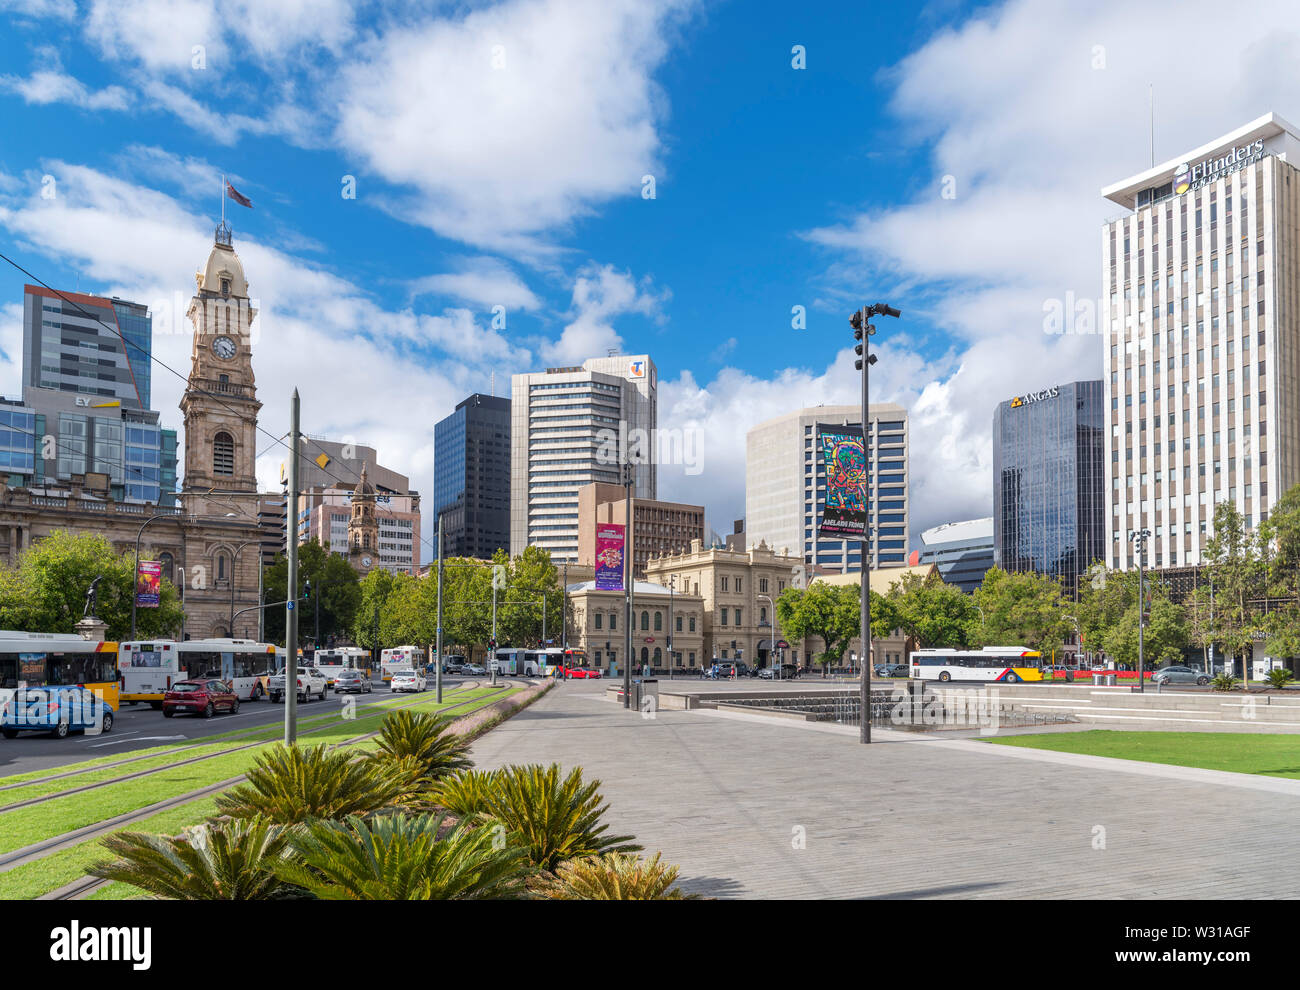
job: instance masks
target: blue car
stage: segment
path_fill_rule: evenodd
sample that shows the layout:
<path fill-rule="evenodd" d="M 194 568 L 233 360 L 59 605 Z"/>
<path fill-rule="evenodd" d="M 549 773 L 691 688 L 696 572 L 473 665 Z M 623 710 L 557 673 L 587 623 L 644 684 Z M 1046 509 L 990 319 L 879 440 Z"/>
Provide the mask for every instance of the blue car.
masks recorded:
<path fill-rule="evenodd" d="M 88 689 L 74 686 L 64 687 L 47 686 L 42 688 L 15 690 L 0 702 L 0 733 L 7 739 L 14 739 L 20 731 L 37 731 L 48 732 L 58 738 L 64 738 L 72 731 L 89 731 L 97 734 L 111 731 L 114 718 L 113 708 Z"/>

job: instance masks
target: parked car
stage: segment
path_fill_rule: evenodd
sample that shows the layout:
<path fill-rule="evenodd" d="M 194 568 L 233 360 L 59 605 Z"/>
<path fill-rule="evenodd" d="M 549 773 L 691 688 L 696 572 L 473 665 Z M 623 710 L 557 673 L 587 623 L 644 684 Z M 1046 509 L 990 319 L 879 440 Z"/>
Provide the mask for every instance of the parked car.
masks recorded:
<path fill-rule="evenodd" d="M 321 701 L 325 700 L 328 686 L 325 676 L 315 667 L 300 665 L 297 672 L 297 696 L 299 701 L 306 703 L 314 693 Z M 268 688 L 272 703 L 278 703 L 285 695 L 286 667 L 269 677 Z"/>
<path fill-rule="evenodd" d="M 1155 671 L 1152 676 L 1152 682 L 1158 684 L 1188 683 L 1203 686 L 1210 682 L 1210 678 L 1204 671 L 1194 668 L 1181 665 L 1171 665 Z"/>
<path fill-rule="evenodd" d="M 226 681 L 214 679 L 193 679 L 174 683 L 164 694 L 162 711 L 165 718 L 170 718 L 177 714 L 200 714 L 209 719 L 219 711 L 238 714 L 240 702 L 238 696 Z"/>
<path fill-rule="evenodd" d="M 352 668 L 348 668 L 338 672 L 335 676 L 333 687 L 336 693 L 371 693 L 373 689 L 370 678 L 366 676 L 364 672 Z"/>
<path fill-rule="evenodd" d="M 756 676 L 761 679 L 777 679 L 779 674 L 779 678 L 783 680 L 792 679 L 799 676 L 799 670 L 796 664 L 787 663 L 778 665 L 770 665 L 757 671 Z"/>
<path fill-rule="evenodd" d="M 460 672 L 464 675 L 469 676 L 481 676 L 486 675 L 487 671 L 483 666 L 474 663 L 470 663 L 464 665 Z"/>
<path fill-rule="evenodd" d="M 576 666 L 574 667 L 565 668 L 564 675 L 566 679 L 598 679 L 602 677 L 602 673 L 600 670 L 586 666 Z"/>
<path fill-rule="evenodd" d="M 1043 679 L 1047 681 L 1063 679 L 1068 682 L 1073 682 L 1078 671 L 1078 668 L 1061 665 L 1044 665 L 1042 668 Z"/>
<path fill-rule="evenodd" d="M 903 663 L 885 663 L 875 665 L 873 672 L 875 676 L 883 678 L 902 677 L 908 677 L 910 674 L 910 665 Z"/>
<path fill-rule="evenodd" d="M 403 669 L 399 668 L 393 671 L 390 687 L 393 693 L 422 692 L 427 689 L 427 679 L 423 668 L 409 668 Z"/>
<path fill-rule="evenodd" d="M 0 731 L 6 739 L 13 739 L 23 730 L 51 732 L 56 738 L 64 738 L 72 731 L 98 730 L 105 733 L 111 731 L 114 719 L 113 708 L 88 688 L 70 687 L 47 687 L 11 691 L 0 706 Z"/>

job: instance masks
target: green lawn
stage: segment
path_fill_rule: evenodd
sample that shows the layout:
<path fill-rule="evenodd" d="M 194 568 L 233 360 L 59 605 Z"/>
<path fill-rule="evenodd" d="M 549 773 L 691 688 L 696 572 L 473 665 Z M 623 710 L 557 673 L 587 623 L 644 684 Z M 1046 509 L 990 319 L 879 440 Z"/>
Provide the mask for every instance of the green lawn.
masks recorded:
<path fill-rule="evenodd" d="M 1074 733 L 1020 735 L 984 740 L 998 745 L 1016 746 L 1164 764 L 1300 779 L 1300 738 L 1292 734 L 1279 734 L 1091 730 Z"/>

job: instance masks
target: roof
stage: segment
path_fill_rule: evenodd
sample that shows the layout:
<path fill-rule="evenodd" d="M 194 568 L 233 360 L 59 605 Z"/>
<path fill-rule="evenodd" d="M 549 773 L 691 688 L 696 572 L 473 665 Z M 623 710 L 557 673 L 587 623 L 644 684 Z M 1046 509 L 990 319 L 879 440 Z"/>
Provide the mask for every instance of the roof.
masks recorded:
<path fill-rule="evenodd" d="M 671 591 L 669 587 L 646 581 L 638 581 L 634 583 L 634 595 L 662 595 L 667 596 L 671 593 L 681 597 L 685 592 L 675 590 Z M 611 589 L 597 589 L 595 580 L 566 585 L 568 593 L 572 594 L 590 591 L 611 591 Z"/>
<path fill-rule="evenodd" d="M 1300 131 L 1278 115 L 1270 112 L 1214 140 L 1102 189 L 1101 194 L 1108 199 L 1130 210 L 1139 191 L 1171 181 L 1180 166 L 1213 156 L 1215 152 L 1250 143 L 1257 139 L 1268 140 L 1284 133 L 1300 139 Z"/>
<path fill-rule="evenodd" d="M 922 565 L 877 569 L 869 573 L 869 589 L 881 595 L 887 594 L 893 584 L 899 581 L 907 574 L 915 574 L 922 578 L 938 573 L 937 564 L 924 564 Z M 838 586 L 859 585 L 860 581 L 860 573 L 851 573 L 847 574 L 822 575 L 815 577 L 813 581 Z"/>
<path fill-rule="evenodd" d="M 947 543 L 974 540 L 987 540 L 991 545 L 994 530 L 992 517 L 948 523 L 927 529 L 921 533 L 921 540 L 928 546 Z"/>

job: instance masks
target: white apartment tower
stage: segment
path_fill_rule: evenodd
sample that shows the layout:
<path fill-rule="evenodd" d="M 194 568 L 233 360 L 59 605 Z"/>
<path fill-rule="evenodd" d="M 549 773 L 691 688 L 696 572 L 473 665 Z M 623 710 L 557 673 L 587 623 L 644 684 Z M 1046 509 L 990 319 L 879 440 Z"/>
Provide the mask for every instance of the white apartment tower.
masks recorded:
<path fill-rule="evenodd" d="M 1233 501 L 1249 526 L 1258 526 L 1281 494 L 1300 479 L 1300 170 L 1300 130 L 1270 113 L 1218 139 L 1102 190 L 1102 194 L 1127 211 L 1101 230 L 1105 388 L 1111 421 L 1106 441 L 1109 565 L 1125 570 L 1137 564 L 1131 532 L 1149 529 L 1145 564 L 1159 568 L 1200 564 L 1217 502 Z"/>
<path fill-rule="evenodd" d="M 591 482 L 622 485 L 621 463 L 629 440 L 636 445 L 633 497 L 653 499 L 657 497 L 657 471 L 654 454 L 657 423 L 657 368 L 647 354 L 590 358 L 581 365 L 512 376 L 511 437 L 510 555 L 515 556 L 532 544 L 549 550 L 555 562 L 576 562 L 578 554 L 578 490 Z"/>
<path fill-rule="evenodd" d="M 763 542 L 778 552 L 788 551 L 802 557 L 809 572 L 854 573 L 862 567 L 859 541 L 817 541 L 818 510 L 825 493 L 825 472 L 816 437 L 818 424 L 833 426 L 860 426 L 861 410 L 856 404 L 804 408 L 751 427 L 746 439 L 745 541 L 750 546 Z M 908 531 L 908 417 L 902 406 L 886 403 L 868 406 L 868 526 L 873 535 L 869 547 L 871 569 L 906 564 Z"/>

